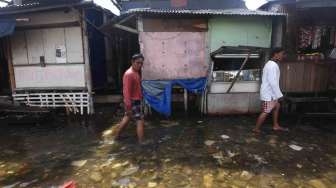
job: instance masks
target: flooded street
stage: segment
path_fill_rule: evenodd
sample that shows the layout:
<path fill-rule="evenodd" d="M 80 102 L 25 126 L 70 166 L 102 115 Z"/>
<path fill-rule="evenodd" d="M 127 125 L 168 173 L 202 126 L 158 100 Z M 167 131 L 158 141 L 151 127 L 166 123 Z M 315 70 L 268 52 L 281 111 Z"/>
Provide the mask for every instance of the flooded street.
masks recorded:
<path fill-rule="evenodd" d="M 113 127 L 120 119 L 105 109 L 88 119 L 70 118 L 63 117 L 46 120 L 37 125 L 27 124 L 0 125 L 0 186 L 5 188 L 16 187 L 58 187 L 69 181 L 75 182 L 78 187 L 95 187 L 99 188 L 112 187 L 206 187 L 241 188 L 245 187 L 254 188 L 336 188 L 336 134 L 335 120 L 306 120 L 300 125 L 296 125 L 296 118 L 283 118 L 283 124 L 291 128 L 291 132 L 279 133 L 271 130 L 270 121 L 263 127 L 264 133 L 259 136 L 251 133 L 256 116 L 241 116 L 211 117 L 201 118 L 197 116 L 187 117 L 176 117 L 171 119 L 153 118 L 146 122 L 145 131 L 148 144 L 139 146 L 136 142 L 135 129 L 134 124 L 129 125 L 119 141 L 115 143 L 109 136 Z"/>

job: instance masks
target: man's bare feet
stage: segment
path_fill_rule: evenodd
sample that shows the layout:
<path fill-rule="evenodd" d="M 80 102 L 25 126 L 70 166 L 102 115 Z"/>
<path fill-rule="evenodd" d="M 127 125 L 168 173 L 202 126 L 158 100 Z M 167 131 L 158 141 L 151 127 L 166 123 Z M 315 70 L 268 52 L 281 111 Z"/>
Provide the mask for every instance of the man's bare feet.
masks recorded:
<path fill-rule="evenodd" d="M 251 131 L 257 134 L 260 134 L 261 132 L 261 130 L 256 128 L 255 128 Z"/>
<path fill-rule="evenodd" d="M 279 125 L 275 125 L 274 127 L 273 125 L 273 130 L 276 131 L 282 131 L 287 132 L 290 130 L 288 128 L 282 127 Z"/>

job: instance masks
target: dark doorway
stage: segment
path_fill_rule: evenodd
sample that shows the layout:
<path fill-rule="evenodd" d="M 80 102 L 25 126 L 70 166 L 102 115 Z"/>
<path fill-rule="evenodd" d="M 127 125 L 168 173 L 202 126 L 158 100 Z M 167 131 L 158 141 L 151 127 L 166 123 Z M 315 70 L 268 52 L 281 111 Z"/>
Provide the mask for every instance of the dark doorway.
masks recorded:
<path fill-rule="evenodd" d="M 8 64 L 8 47 L 7 43 L 8 39 L 6 38 L 0 38 L 0 95 L 10 94 L 10 82 Z"/>

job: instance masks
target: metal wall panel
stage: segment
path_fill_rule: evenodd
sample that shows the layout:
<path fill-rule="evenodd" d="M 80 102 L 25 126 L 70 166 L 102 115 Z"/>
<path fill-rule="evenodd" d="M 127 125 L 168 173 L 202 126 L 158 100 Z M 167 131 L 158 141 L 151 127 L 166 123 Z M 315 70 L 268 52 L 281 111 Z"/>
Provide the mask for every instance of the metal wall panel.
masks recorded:
<path fill-rule="evenodd" d="M 209 22 L 210 33 L 211 39 L 210 38 L 211 50 L 212 52 L 218 49 L 223 46 L 251 46 L 269 48 L 271 44 L 272 24 L 272 17 L 265 17 L 237 16 L 235 17 L 218 17 L 210 19 Z"/>
<path fill-rule="evenodd" d="M 143 68 L 143 80 L 164 80 L 181 79 L 207 77 L 208 65 L 205 60 L 206 56 L 206 33 L 202 32 L 142 32 L 139 34 L 141 51 L 144 55 L 146 59 Z"/>

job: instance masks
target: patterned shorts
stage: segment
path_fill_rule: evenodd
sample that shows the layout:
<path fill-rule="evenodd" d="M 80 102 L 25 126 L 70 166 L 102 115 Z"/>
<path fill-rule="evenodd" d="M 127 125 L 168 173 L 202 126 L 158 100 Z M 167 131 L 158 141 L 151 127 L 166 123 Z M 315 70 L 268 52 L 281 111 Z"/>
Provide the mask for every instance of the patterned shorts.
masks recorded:
<path fill-rule="evenodd" d="M 276 100 L 272 100 L 274 101 L 262 101 L 262 112 L 267 113 L 267 114 L 271 113 L 274 108 L 275 108 L 278 103 L 278 101 Z"/>
<path fill-rule="evenodd" d="M 132 109 L 132 118 L 134 118 L 134 120 L 142 120 L 144 117 L 142 110 L 142 108 L 141 101 L 139 100 L 133 100 L 131 101 Z"/>

